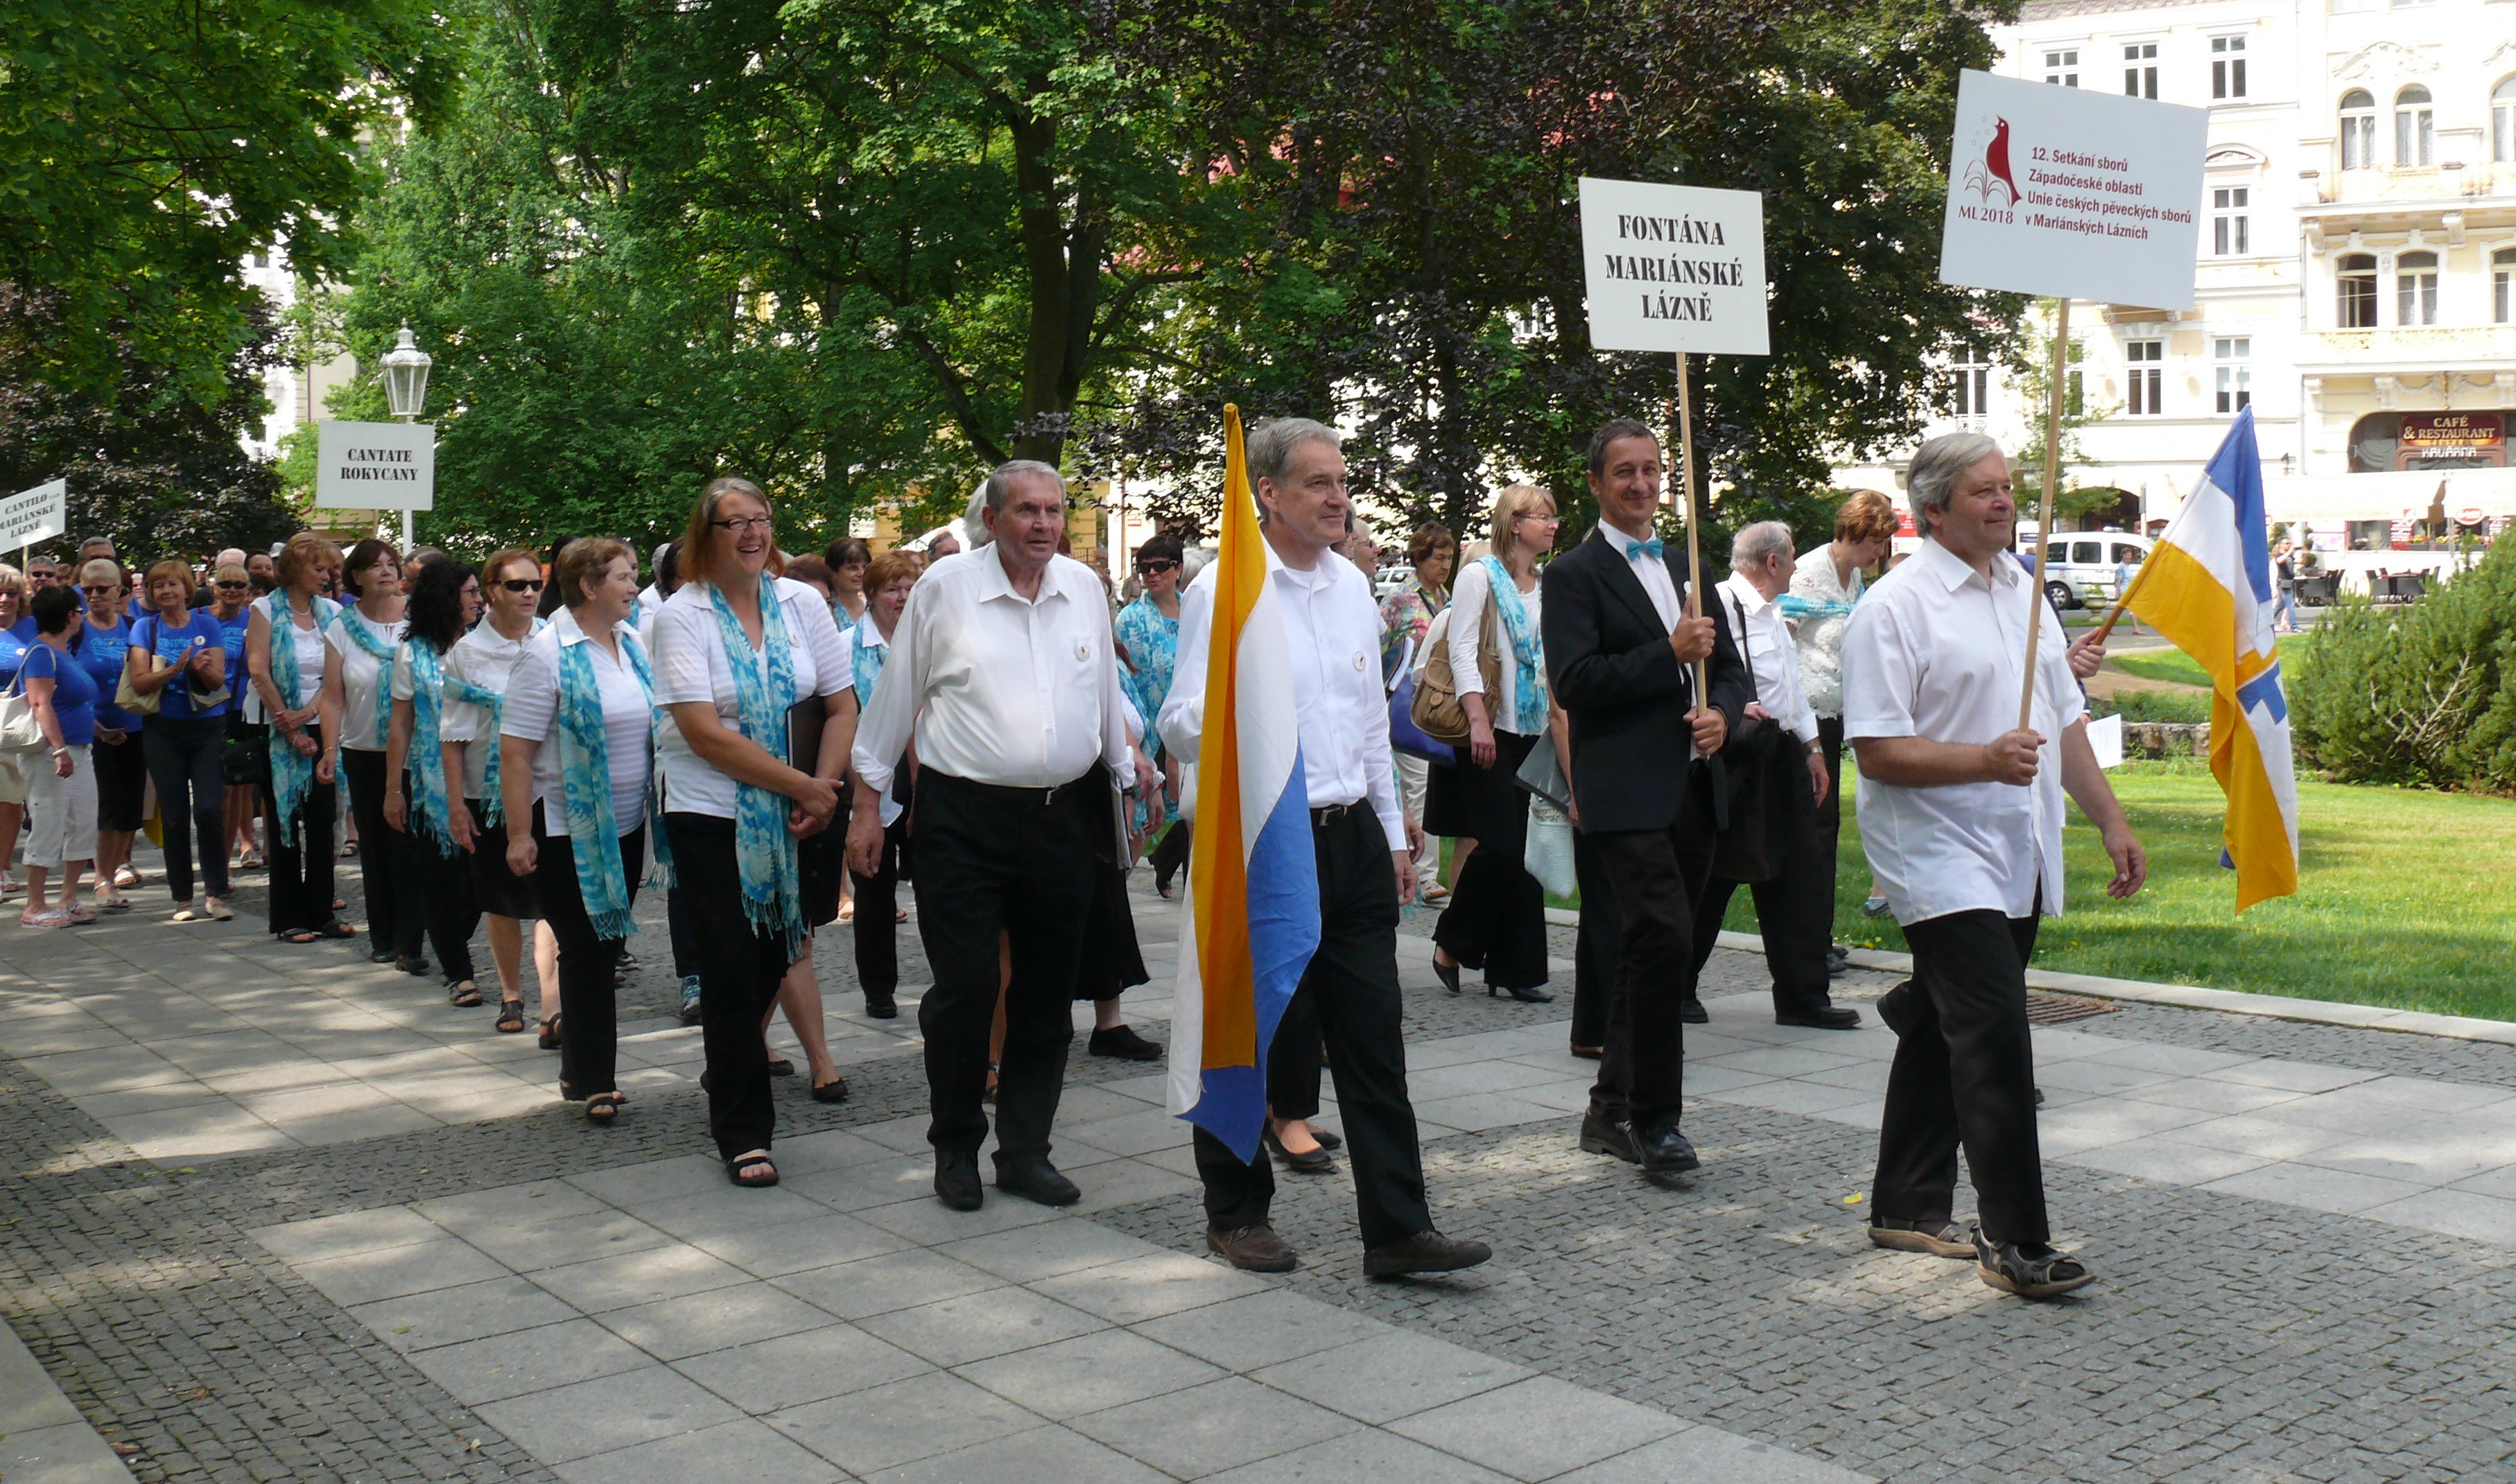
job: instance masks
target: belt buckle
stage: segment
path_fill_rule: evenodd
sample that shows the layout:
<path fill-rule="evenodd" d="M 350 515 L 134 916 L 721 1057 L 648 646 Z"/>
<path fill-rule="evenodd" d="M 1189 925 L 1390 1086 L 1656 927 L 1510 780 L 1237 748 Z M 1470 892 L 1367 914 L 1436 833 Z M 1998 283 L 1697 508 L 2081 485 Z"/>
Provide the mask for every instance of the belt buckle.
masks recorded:
<path fill-rule="evenodd" d="M 1065 785 L 1061 784 L 1048 787 L 1042 791 L 1041 801 L 1044 807 L 1053 806 L 1060 791 Z"/>

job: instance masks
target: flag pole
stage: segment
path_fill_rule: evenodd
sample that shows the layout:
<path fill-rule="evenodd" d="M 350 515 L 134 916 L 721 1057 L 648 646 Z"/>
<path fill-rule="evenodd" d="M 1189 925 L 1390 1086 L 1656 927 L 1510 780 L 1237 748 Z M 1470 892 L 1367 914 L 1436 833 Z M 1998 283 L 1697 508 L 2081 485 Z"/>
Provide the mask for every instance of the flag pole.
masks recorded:
<path fill-rule="evenodd" d="M 1689 578 L 1688 616 L 1701 616 L 1701 579 L 1698 533 L 1698 507 L 1695 483 L 1695 453 L 1692 441 L 1688 353 L 1680 350 L 1676 355 L 1678 376 L 1678 398 L 1680 444 L 1680 487 L 1684 508 Z M 1698 659 L 1694 666 L 1694 696 L 1698 710 L 1707 705 L 1706 661 Z"/>
<path fill-rule="evenodd" d="M 2020 705 L 2019 729 L 2029 729 L 2032 724 L 2044 593 L 2044 557 L 2050 547 L 2052 515 L 2059 461 L 2058 443 L 2069 338 L 2070 298 L 2066 295 L 2058 300 L 2046 423 L 2035 556 L 2031 593 L 2023 691 Z"/>

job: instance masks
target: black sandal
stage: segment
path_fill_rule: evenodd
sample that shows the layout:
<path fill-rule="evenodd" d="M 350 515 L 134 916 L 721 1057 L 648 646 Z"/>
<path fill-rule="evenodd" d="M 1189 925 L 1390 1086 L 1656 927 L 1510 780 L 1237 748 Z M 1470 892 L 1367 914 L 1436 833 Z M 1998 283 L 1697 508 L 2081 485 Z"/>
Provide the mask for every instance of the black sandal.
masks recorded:
<path fill-rule="evenodd" d="M 780 1179 L 773 1160 L 769 1155 L 762 1153 L 740 1156 L 728 1162 L 727 1169 L 729 1181 L 739 1188 L 762 1189 L 776 1186 Z M 768 1171 L 766 1178 L 752 1178 L 746 1177 L 752 1171 Z"/>
<path fill-rule="evenodd" d="M 501 1000 L 499 1008 L 499 1014 L 494 1027 L 501 1034 L 521 1033 L 524 1028 L 524 1008 L 522 1000 Z"/>
<path fill-rule="evenodd" d="M 335 918 L 320 927 L 311 930 L 315 938 L 342 939 L 356 937 L 358 930 Z"/>
<path fill-rule="evenodd" d="M 554 1014 L 541 1020 L 538 1036 L 538 1046 L 545 1051 L 560 1050 L 562 1042 L 561 1015 Z"/>
<path fill-rule="evenodd" d="M 851 1091 L 850 1086 L 844 1076 L 836 1076 L 829 1083 L 817 1084 L 812 1087 L 811 1093 L 813 1100 L 823 1103 L 837 1103 L 845 1101 L 849 1097 Z"/>
<path fill-rule="evenodd" d="M 485 1003 L 474 980 L 466 979 L 449 985 L 448 990 L 449 1005 L 456 1008 L 476 1008 Z"/>
<path fill-rule="evenodd" d="M 1987 1285 L 2000 1291 L 2032 1299 L 2052 1298 L 2096 1282 L 2095 1275 L 2074 1257 L 2047 1246 L 2038 1256 L 2028 1257 L 2017 1244 L 1987 1239 L 1976 1227 L 1973 1240 L 1978 1254 L 1978 1274 Z"/>
<path fill-rule="evenodd" d="M 609 1126 L 625 1103 L 625 1096 L 616 1092 L 598 1092 L 590 1095 L 586 1100 L 585 1118 L 598 1126 Z"/>

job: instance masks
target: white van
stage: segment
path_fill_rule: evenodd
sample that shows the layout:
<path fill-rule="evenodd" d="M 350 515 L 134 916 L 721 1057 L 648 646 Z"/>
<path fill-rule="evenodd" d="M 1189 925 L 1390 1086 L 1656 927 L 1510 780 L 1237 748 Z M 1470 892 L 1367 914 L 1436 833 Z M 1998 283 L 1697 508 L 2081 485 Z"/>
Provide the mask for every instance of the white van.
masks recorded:
<path fill-rule="evenodd" d="M 2047 594 L 2056 604 L 2066 609 L 2112 603 L 2119 597 L 2121 582 L 2147 558 L 2153 545 L 2149 537 L 2118 531 L 2057 532 L 2044 544 L 2041 571 Z"/>

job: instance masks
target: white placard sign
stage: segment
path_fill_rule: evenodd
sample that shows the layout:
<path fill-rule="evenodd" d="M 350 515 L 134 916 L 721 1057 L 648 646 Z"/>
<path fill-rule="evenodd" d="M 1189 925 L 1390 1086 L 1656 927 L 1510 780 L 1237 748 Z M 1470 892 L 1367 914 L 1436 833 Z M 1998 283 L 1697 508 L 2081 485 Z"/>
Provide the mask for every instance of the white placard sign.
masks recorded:
<path fill-rule="evenodd" d="M 1769 353 L 1761 196 L 1757 192 L 1582 178 L 1579 198 L 1590 330 L 1593 347 L 1602 350 L 1761 355 Z"/>
<path fill-rule="evenodd" d="M 60 535 L 65 530 L 65 479 L 56 479 L 0 500 L 0 549 L 22 548 Z"/>
<path fill-rule="evenodd" d="M 1950 158 L 1940 279 L 1957 285 L 2167 309 L 2190 309 L 2193 303 L 2208 113 L 2203 109 L 1969 71 L 1962 72 Z"/>
<path fill-rule="evenodd" d="M 432 511 L 433 507 L 435 431 L 432 425 L 414 424 L 325 421 L 319 424 L 315 506 L 329 509 Z"/>

